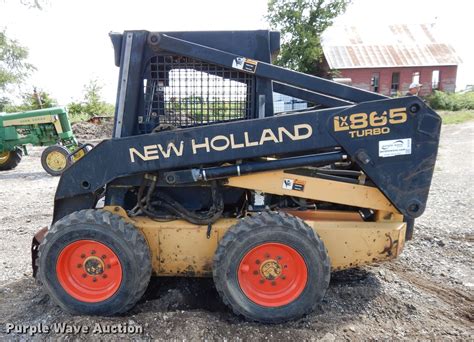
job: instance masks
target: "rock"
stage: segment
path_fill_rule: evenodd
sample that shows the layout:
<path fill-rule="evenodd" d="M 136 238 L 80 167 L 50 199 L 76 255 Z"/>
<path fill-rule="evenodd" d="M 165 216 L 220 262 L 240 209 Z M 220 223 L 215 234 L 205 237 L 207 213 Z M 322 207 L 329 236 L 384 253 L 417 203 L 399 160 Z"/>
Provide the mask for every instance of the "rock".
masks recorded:
<path fill-rule="evenodd" d="M 336 340 L 336 336 L 334 334 L 330 333 L 327 333 L 318 341 L 323 342 L 332 342 Z"/>

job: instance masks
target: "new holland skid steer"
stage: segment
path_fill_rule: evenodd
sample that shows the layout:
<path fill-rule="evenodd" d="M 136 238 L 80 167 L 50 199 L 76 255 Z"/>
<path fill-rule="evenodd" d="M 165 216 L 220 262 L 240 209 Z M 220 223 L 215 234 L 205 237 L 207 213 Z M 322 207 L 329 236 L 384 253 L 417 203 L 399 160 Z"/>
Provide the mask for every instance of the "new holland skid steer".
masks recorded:
<path fill-rule="evenodd" d="M 167 32 L 127 31 L 122 34 L 111 34 L 116 64 L 120 69 L 113 137 L 100 143 L 63 173 L 56 192 L 52 224 L 35 235 L 32 248 L 34 273 L 54 301 L 67 311 L 80 314 L 115 315 L 131 309 L 143 295 L 151 276 L 174 276 L 213 277 L 216 288 L 222 299 L 235 313 L 256 321 L 272 323 L 295 319 L 311 311 L 323 298 L 329 283 L 331 272 L 395 258 L 400 254 L 406 240 L 411 238 L 415 219 L 424 212 L 437 154 L 441 121 L 439 116 L 417 97 L 392 98 L 279 67 L 271 64 L 279 49 L 279 33 L 266 31 L 208 32 Z M 273 106 L 273 91 L 314 103 L 305 110 L 275 113 Z"/>

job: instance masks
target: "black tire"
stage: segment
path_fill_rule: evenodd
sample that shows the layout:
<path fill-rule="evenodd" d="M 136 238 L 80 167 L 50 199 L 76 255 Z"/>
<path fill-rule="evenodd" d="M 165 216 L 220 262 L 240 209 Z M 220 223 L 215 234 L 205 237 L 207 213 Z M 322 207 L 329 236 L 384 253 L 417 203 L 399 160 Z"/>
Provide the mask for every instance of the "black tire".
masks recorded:
<path fill-rule="evenodd" d="M 299 318 L 312 311 L 323 298 L 330 282 L 330 261 L 323 243 L 310 227 L 300 219 L 284 213 L 267 212 L 254 216 L 245 218 L 229 229 L 219 243 L 214 259 L 213 270 L 213 276 L 216 288 L 224 302 L 237 314 L 242 315 L 249 320 L 257 321 L 265 323 L 279 323 Z M 307 279 L 301 294 L 286 305 L 272 307 L 259 305 L 250 299 L 244 292 L 239 284 L 238 269 L 242 260 L 252 249 L 267 243 L 276 243 L 289 246 L 300 254 L 306 265 Z M 258 271 L 253 271 L 252 275 L 256 275 Z"/>
<path fill-rule="evenodd" d="M 143 295 L 148 285 L 151 275 L 151 259 L 149 247 L 142 233 L 132 225 L 125 222 L 122 218 L 107 211 L 89 209 L 73 213 L 56 222 L 52 227 L 39 247 L 39 252 L 37 261 L 39 280 L 50 297 L 61 307 L 66 311 L 75 314 L 99 315 L 108 316 L 123 313 L 131 309 Z M 66 246 L 70 245 L 79 240 L 92 240 L 107 246 L 115 253 L 121 265 L 122 273 L 120 285 L 114 294 L 105 300 L 98 302 L 86 302 L 78 300 L 69 294 L 60 283 L 57 272 L 57 266 L 59 255 Z"/>
<path fill-rule="evenodd" d="M 42 153 L 41 158 L 41 162 L 42 166 L 47 173 L 53 176 L 60 176 L 64 171 L 71 164 L 68 160 L 70 153 L 66 147 L 58 145 L 53 145 L 46 148 Z M 57 157 L 51 161 L 53 162 L 48 161 L 48 157 L 52 156 L 54 155 Z"/>
<path fill-rule="evenodd" d="M 17 148 L 12 151 L 7 152 L 0 154 L 0 171 L 4 171 L 13 169 L 17 167 L 20 162 L 22 158 L 23 152 L 20 148 Z"/>

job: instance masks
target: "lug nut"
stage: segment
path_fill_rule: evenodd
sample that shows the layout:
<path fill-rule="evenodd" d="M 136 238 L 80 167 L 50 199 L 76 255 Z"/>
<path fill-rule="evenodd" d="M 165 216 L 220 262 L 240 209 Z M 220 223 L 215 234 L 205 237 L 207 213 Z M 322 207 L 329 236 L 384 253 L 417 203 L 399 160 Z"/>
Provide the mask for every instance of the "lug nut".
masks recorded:
<path fill-rule="evenodd" d="M 81 268 L 82 266 L 82 264 L 77 264 L 77 268 Z"/>
<path fill-rule="evenodd" d="M 263 279 L 262 278 L 259 282 L 261 283 L 259 284 L 264 284 L 265 280 Z"/>
<path fill-rule="evenodd" d="M 281 260 L 283 258 L 281 256 L 277 256 L 276 258 L 277 260 Z"/>
<path fill-rule="evenodd" d="M 106 279 L 104 278 L 107 278 L 107 274 L 104 274 L 103 273 L 102 278 Z"/>
<path fill-rule="evenodd" d="M 107 264 L 107 268 L 110 269 L 111 267 L 111 265 L 109 264 Z"/>
<path fill-rule="evenodd" d="M 275 286 L 276 284 L 275 280 L 274 282 L 273 280 L 271 283 L 272 286 Z"/>
<path fill-rule="evenodd" d="M 86 272 L 85 274 L 84 272 L 82 275 L 83 278 L 86 278 L 87 276 Z"/>
<path fill-rule="evenodd" d="M 253 272 L 254 275 L 258 275 L 260 273 L 256 270 L 254 271 Z"/>
<path fill-rule="evenodd" d="M 270 258 L 270 254 L 269 253 L 265 253 L 264 257 L 265 255 L 265 258 Z"/>
<path fill-rule="evenodd" d="M 97 278 L 95 277 L 91 280 L 94 282 L 98 281 L 97 280 Z"/>
<path fill-rule="evenodd" d="M 260 264 L 260 260 L 258 258 L 255 262 L 257 265 Z"/>
<path fill-rule="evenodd" d="M 82 255 L 79 257 L 84 258 L 87 256 L 85 254 L 80 254 Z"/>
<path fill-rule="evenodd" d="M 281 278 L 283 280 L 287 279 L 286 278 L 286 276 L 282 275 Z"/>
<path fill-rule="evenodd" d="M 96 253 L 95 249 L 94 251 L 93 249 L 91 252 L 91 255 L 95 255 Z"/>
<path fill-rule="evenodd" d="M 102 255 L 101 257 L 102 259 L 106 259 L 106 255 Z"/>

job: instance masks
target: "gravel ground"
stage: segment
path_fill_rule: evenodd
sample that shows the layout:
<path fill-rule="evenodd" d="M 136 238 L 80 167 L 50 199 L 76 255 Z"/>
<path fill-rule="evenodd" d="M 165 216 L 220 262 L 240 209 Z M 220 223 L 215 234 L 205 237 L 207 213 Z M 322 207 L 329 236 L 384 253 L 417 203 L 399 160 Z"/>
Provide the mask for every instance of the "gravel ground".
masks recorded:
<path fill-rule="evenodd" d="M 264 325 L 247 322 L 231 313 L 220 301 L 210 279 L 159 278 L 153 280 L 141 302 L 126 316 L 109 318 L 84 316 L 76 317 L 64 313 L 52 303 L 31 278 L 29 242 L 38 228 L 49 224 L 53 207 L 52 201 L 58 180 L 46 174 L 40 167 L 40 148 L 32 148 L 30 156 L 26 157 L 16 170 L 0 173 L 0 339 L 20 339 L 77 338 L 111 340 L 124 339 L 145 340 L 150 339 L 269 340 L 320 340 L 324 341 L 355 340 L 473 340 L 474 233 L 472 212 L 474 165 L 474 122 L 461 125 L 444 126 L 439 155 L 427 210 L 422 218 L 416 221 L 414 241 L 408 242 L 401 257 L 396 261 L 333 274 L 326 298 L 314 313 L 298 321 L 279 325 Z M 88 328 L 88 332 L 67 334 L 52 332 L 37 335 L 25 330 L 30 325 L 59 327 L 61 323 Z M 129 328 L 129 333 L 98 335 L 99 329 L 111 325 L 117 330 Z M 9 323 L 24 327 L 23 333 L 5 334 Z"/>

